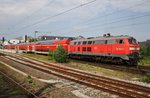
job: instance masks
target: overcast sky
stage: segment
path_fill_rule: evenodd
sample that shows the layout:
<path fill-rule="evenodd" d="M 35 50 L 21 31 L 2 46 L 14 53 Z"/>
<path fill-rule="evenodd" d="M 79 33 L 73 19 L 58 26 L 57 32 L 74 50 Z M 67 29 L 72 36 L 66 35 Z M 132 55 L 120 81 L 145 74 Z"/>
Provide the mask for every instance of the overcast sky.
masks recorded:
<path fill-rule="evenodd" d="M 147 39 L 150 39 L 150 0 L 94 0 L 39 0 L 0 0 L 0 37 L 5 36 L 6 39 L 10 39 L 25 35 L 34 36 L 34 31 L 40 32 L 36 35 L 38 36 L 42 35 L 59 36 L 71 36 L 76 37 L 80 35 L 84 36 L 85 37 L 92 37 L 101 36 L 105 33 L 110 33 L 113 35 L 129 35 L 134 37 L 139 41 L 143 41 Z M 90 1 L 94 1 L 94 2 L 67 12 L 60 15 L 60 13 L 64 12 L 68 10 L 76 7 L 82 4 L 84 4 L 90 2 Z M 57 16 L 54 15 L 59 15 Z"/>

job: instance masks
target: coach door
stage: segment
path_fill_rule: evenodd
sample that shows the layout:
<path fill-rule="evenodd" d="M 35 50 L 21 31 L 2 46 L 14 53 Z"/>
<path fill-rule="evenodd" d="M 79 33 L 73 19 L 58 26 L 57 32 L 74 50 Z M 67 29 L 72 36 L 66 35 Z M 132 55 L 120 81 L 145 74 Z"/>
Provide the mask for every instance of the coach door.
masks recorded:
<path fill-rule="evenodd" d="M 35 52 L 35 45 L 32 45 L 32 52 Z"/>

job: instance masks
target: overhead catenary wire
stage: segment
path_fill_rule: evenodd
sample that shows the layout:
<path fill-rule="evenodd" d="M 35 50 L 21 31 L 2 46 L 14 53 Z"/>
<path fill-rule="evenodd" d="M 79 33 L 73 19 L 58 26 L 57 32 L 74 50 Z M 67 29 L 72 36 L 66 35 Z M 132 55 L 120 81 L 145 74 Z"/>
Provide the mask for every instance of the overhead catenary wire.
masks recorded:
<path fill-rule="evenodd" d="M 136 8 L 145 4 L 147 4 L 147 2 L 141 2 L 143 3 L 139 3 L 135 5 L 129 6 L 128 8 L 122 9 L 109 13 L 106 14 L 98 17 L 99 18 L 95 18 L 84 21 L 86 22 L 81 22 L 74 25 L 73 26 L 85 24 L 95 25 L 96 24 L 93 24 L 89 23 L 95 21 L 93 20 L 98 20 L 104 17 L 107 17 L 117 13 L 121 13 L 125 10 L 130 10 L 128 9 Z M 117 20 L 123 18 L 132 17 L 130 16 L 121 16 L 123 17 L 115 18 L 112 20 Z M 58 29 L 54 31 L 56 32 L 60 31 L 64 29 L 66 29 L 64 28 L 66 27 L 62 28 L 58 30 Z M 101 22 L 105 22 L 105 20 L 101 20 L 103 21 L 99 21 Z M 86 26 L 87 25 L 85 25 L 85 26 Z"/>
<path fill-rule="evenodd" d="M 150 16 L 150 14 L 145 14 L 143 15 L 131 17 L 128 17 L 125 19 L 114 21 L 107 23 L 99 24 L 91 26 L 88 26 L 88 27 L 76 30 L 77 31 L 85 29 L 88 29 L 89 27 L 93 29 L 94 27 L 98 27 L 101 26 L 102 27 L 103 26 L 112 24 L 117 23 L 124 21 L 129 21 L 129 20 L 141 18 Z"/>
<path fill-rule="evenodd" d="M 10 35 L 15 34 L 15 33 L 27 28 L 31 27 L 37 24 L 41 23 L 45 21 L 56 17 L 64 14 L 71 11 L 79 8 L 87 5 L 96 1 L 98 0 L 93 0 L 91 1 L 90 1 L 86 3 L 84 3 L 72 8 L 59 13 L 52 16 L 48 16 L 48 17 L 38 21 L 36 23 L 28 25 L 24 27 L 13 32 L 10 32 L 4 34 L 9 34 Z"/>
<path fill-rule="evenodd" d="M 134 7 L 140 6 L 146 3 L 140 3 L 142 4 L 134 5 Z M 38 21 L 39 23 L 37 23 L 37 22 L 33 24 L 33 26 L 37 24 L 41 23 L 42 22 L 44 21 L 41 21 L 40 23 L 40 21 Z M 29 27 L 27 24 L 28 27 L 27 27 L 23 28 L 25 29 L 30 27 L 30 25 L 32 26 L 32 23 L 31 25 L 30 23 Z M 108 15 L 113 15 L 113 11 L 112 13 L 108 13 L 107 15 L 110 14 Z M 117 11 L 114 13 L 118 12 L 122 12 L 122 10 L 119 10 L 121 11 Z M 50 17 L 50 19 L 56 17 L 54 16 L 55 17 Z M 22 29 L 20 29 L 17 31 L 24 30 Z M 131 8 L 133 8 L 133 6 L 128 7 Z M 118 22 L 119 24 L 119 20 L 121 22 L 119 19 L 116 23 Z M 113 23 L 109 23 L 111 24 L 115 23 L 115 20 Z M 127 10 L 128 9 L 123 9 L 123 10 Z M 61 14 L 60 12 L 60 15 L 58 14 L 59 17 Z M 103 18 L 105 16 L 104 14 Z M 108 24 L 107 22 L 106 26 Z M 47 18 L 46 20 L 48 20 Z M 66 11 L 66 13 L 67 13 L 67 12 Z M 57 18 L 57 15 L 56 16 Z M 132 18 L 133 18 L 133 17 L 132 16 Z M 124 19 L 124 21 L 125 21 L 125 20 Z M 101 25 L 102 25 L 102 24 L 101 23 Z M 105 24 L 104 23 L 104 25 L 105 25 Z M 93 29 L 94 29 L 94 28 L 93 27 Z"/>
<path fill-rule="evenodd" d="M 118 29 L 126 27 L 133 26 L 141 25 L 150 24 L 150 20 L 149 22 L 141 22 L 137 23 L 127 24 L 116 26 L 106 27 L 109 28 L 113 29 L 120 28 Z M 92 29 L 94 30 L 89 29 L 85 29 L 84 32 L 88 31 L 92 31 L 92 32 L 96 31 L 100 29 L 105 29 L 103 28 L 98 28 L 96 29 Z M 75 31 L 74 33 L 76 33 Z M 78 33 L 79 33 L 79 32 L 78 31 Z M 81 33 L 81 32 L 80 31 L 80 33 Z"/>
<path fill-rule="evenodd" d="M 125 10 L 129 10 L 133 8 L 136 8 L 145 4 L 147 4 L 148 0 L 147 2 L 138 3 L 138 4 L 127 7 L 128 8 L 120 9 L 119 10 L 109 13 L 107 13 L 96 18 L 92 19 L 86 20 L 87 21 L 80 24 L 82 24 L 87 23 L 91 21 L 94 22 L 92 21 L 100 19 L 104 17 L 104 19 L 107 15 L 107 17 L 117 13 L 121 13 Z M 79 23 L 78 25 L 80 25 Z"/>
<path fill-rule="evenodd" d="M 13 28 L 14 30 L 15 27 L 23 23 L 25 22 L 23 21 L 27 21 L 25 20 L 32 18 L 30 17 L 34 17 L 32 16 L 37 13 L 43 9 L 44 8 L 52 4 L 55 0 L 51 0 L 48 4 L 46 4 L 33 12 L 29 15 L 20 20 L 10 28 Z"/>
<path fill-rule="evenodd" d="M 34 26 L 47 20 L 52 19 L 56 17 L 64 14 L 71 11 L 79 8 L 87 5 L 96 1 L 98 0 L 92 0 L 92 1 L 82 4 L 79 5 L 70 9 L 64 11 L 54 15 L 53 16 L 49 16 L 45 18 L 34 23 L 33 24 L 27 25 L 24 27 L 20 29 L 15 31 L 16 32 L 21 31 L 19 30 L 23 30 L 30 27 Z"/>

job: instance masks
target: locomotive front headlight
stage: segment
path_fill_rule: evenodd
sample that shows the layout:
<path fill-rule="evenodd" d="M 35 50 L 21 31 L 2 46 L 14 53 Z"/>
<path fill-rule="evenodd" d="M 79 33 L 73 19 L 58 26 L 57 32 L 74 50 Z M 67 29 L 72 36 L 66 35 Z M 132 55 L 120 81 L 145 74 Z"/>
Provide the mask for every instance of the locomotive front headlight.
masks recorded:
<path fill-rule="evenodd" d="M 129 50 L 135 50 L 135 48 L 134 47 L 130 47 Z"/>
<path fill-rule="evenodd" d="M 140 50 L 139 46 L 137 49 L 136 47 L 136 50 Z"/>

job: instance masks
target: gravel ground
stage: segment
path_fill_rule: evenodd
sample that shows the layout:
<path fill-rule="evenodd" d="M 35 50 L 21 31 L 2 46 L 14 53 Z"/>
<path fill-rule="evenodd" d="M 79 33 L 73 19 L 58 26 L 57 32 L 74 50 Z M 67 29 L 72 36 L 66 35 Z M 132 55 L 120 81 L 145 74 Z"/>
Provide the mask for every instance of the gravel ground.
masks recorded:
<path fill-rule="evenodd" d="M 40 96 L 40 98 L 111 98 L 116 95 L 112 95 L 99 90 L 96 90 L 92 88 L 69 81 L 55 76 L 44 73 L 26 66 L 20 64 L 15 62 L 9 61 L 6 62 L 10 64 L 15 68 L 18 69 L 23 72 L 27 73 L 28 75 L 36 77 L 44 81 L 45 79 L 45 82 L 38 81 L 33 79 L 33 83 L 28 83 L 28 78 L 26 76 L 24 77 L 21 75 L 9 69 L 4 66 L 3 65 L 3 69 L 8 70 L 9 70 L 9 74 L 11 74 L 22 82 L 22 83 L 26 88 Z"/>
<path fill-rule="evenodd" d="M 13 85 L 9 83 L 7 83 L 9 82 L 5 80 L 3 75 L 0 74 L 0 98 L 7 98 L 11 96 L 13 96 L 15 98 L 27 98 L 27 93 L 26 93 L 23 91 L 22 91 L 14 85 Z"/>

